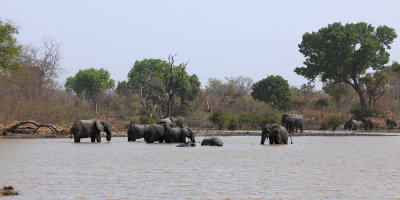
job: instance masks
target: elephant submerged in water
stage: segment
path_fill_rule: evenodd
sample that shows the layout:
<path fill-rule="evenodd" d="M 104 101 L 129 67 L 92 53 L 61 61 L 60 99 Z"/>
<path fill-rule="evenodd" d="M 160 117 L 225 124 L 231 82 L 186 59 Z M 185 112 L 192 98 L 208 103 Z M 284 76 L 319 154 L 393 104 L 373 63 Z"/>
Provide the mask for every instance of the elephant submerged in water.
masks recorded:
<path fill-rule="evenodd" d="M 170 128 L 168 132 L 166 132 L 165 137 L 165 142 L 168 143 L 172 143 L 177 142 L 184 143 L 186 142 L 186 138 L 188 138 L 192 141 L 190 142 L 196 142 L 195 140 L 193 131 L 189 128 Z"/>
<path fill-rule="evenodd" d="M 146 135 L 145 136 L 145 141 L 148 143 L 153 143 L 156 141 L 160 142 L 158 143 L 163 143 L 167 134 L 169 134 L 170 129 L 172 128 L 172 124 L 168 123 L 163 123 L 165 124 L 156 124 L 150 125 Z"/>
<path fill-rule="evenodd" d="M 190 142 L 188 142 L 181 144 L 180 144 L 175 147 L 196 147 L 196 143 L 194 142 L 188 141 Z"/>
<path fill-rule="evenodd" d="M 221 139 L 216 137 L 212 137 L 210 138 L 206 138 L 202 140 L 201 145 L 202 146 L 223 146 L 223 143 Z"/>
<path fill-rule="evenodd" d="M 94 120 L 77 120 L 73 125 L 71 128 L 71 132 L 74 138 L 74 142 L 79 143 L 81 138 L 91 138 L 91 142 L 95 142 L 97 139 L 97 142 L 101 142 L 101 137 L 100 133 L 102 132 L 106 132 L 106 137 L 107 141 L 111 141 L 111 129 L 110 127 L 105 121 L 93 119 Z"/>
<path fill-rule="evenodd" d="M 269 143 L 272 144 L 288 144 L 288 136 L 290 136 L 291 140 L 291 144 L 293 144 L 291 136 L 288 133 L 285 127 L 282 126 L 278 124 L 274 124 L 270 125 L 266 125 L 266 126 L 262 128 L 261 143 L 259 144 L 264 144 L 267 137 L 269 139 Z"/>
<path fill-rule="evenodd" d="M 128 141 L 136 141 L 136 139 L 139 139 L 144 138 L 145 142 L 146 141 L 148 132 L 149 130 L 150 125 L 144 124 L 145 125 L 131 124 L 127 132 L 128 137 Z"/>

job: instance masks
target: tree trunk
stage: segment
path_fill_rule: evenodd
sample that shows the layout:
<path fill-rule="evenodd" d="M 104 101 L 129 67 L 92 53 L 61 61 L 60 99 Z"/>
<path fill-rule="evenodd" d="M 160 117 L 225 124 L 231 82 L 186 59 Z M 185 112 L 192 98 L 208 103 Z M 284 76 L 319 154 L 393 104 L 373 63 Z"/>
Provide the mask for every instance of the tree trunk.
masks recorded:
<path fill-rule="evenodd" d="M 356 83 L 357 84 L 352 85 L 354 84 L 350 84 L 354 89 L 357 93 L 359 97 L 360 101 L 360 104 L 362 108 L 366 108 L 368 107 L 366 101 L 366 100 L 364 96 L 363 92 L 359 85 Z"/>

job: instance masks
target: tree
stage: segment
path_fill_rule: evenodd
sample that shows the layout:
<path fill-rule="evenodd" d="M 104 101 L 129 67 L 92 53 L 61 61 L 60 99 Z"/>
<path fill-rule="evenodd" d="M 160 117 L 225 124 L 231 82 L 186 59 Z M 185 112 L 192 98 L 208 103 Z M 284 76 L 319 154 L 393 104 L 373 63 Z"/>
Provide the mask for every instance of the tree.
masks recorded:
<path fill-rule="evenodd" d="M 304 34 L 301 44 L 299 44 L 299 51 L 307 58 L 303 63 L 306 67 L 297 67 L 294 71 L 298 74 L 303 76 L 312 81 L 319 76 L 323 83 L 328 82 L 336 82 L 345 83 L 351 86 L 357 93 L 359 97 L 361 106 L 365 107 L 367 106 L 360 78 L 365 74 L 368 69 L 379 70 L 383 68 L 384 64 L 389 63 L 389 53 L 385 50 L 391 48 L 390 45 L 397 36 L 394 29 L 386 26 L 380 26 L 375 29 L 372 25 L 363 22 L 355 24 L 347 24 L 343 26 L 340 22 L 331 24 L 326 27 L 321 29 L 317 32 L 307 33 Z"/>
<path fill-rule="evenodd" d="M 338 83 L 328 82 L 322 87 L 323 91 L 331 97 L 338 111 L 339 109 L 339 112 L 343 105 L 349 102 L 353 99 L 353 95 L 352 90 L 350 86 L 344 83 Z"/>
<path fill-rule="evenodd" d="M 314 91 L 315 85 L 314 85 L 310 82 L 306 83 L 308 84 L 303 84 L 301 85 L 299 91 L 298 89 L 298 94 L 299 96 L 303 96 L 303 100 L 306 104 L 307 103 L 310 97 L 313 93 Z"/>
<path fill-rule="evenodd" d="M 19 57 L 21 50 L 21 46 L 17 44 L 17 39 L 16 41 L 15 35 L 19 33 L 18 32 L 17 28 L 10 23 L 4 22 L 0 20 L 0 73 L 5 71 L 14 69 L 18 67 L 19 61 Z"/>
<path fill-rule="evenodd" d="M 270 104 L 275 108 L 282 110 L 286 110 L 289 109 L 290 104 L 292 97 L 288 82 L 280 76 L 276 75 L 278 76 L 269 76 L 266 78 L 256 83 L 252 86 L 252 91 L 251 96 L 256 99 Z"/>
<path fill-rule="evenodd" d="M 75 76 L 68 77 L 64 87 L 69 91 L 74 91 L 79 97 L 86 98 L 92 101 L 93 105 L 93 109 L 97 112 L 98 98 L 99 95 L 108 89 L 114 88 L 114 80 L 110 79 L 110 74 L 106 69 L 101 69 L 89 68 L 91 69 L 79 70 Z"/>
<path fill-rule="evenodd" d="M 375 108 L 376 103 L 382 96 L 386 95 L 389 88 L 390 87 L 389 82 L 389 77 L 383 72 L 376 72 L 372 74 L 371 73 L 367 73 L 364 77 L 360 79 L 360 82 L 364 84 L 367 98 L 368 98 L 368 105 L 373 107 L 371 108 Z"/>
<path fill-rule="evenodd" d="M 145 59 L 141 61 L 136 61 L 128 75 L 128 85 L 134 92 L 139 93 L 143 114 L 151 117 L 158 106 L 158 108 L 161 117 L 166 117 L 176 113 L 176 96 L 180 96 L 182 101 L 194 99 L 198 95 L 200 88 L 200 83 L 196 75 L 191 76 L 187 74 L 186 69 L 187 63 L 180 63 L 179 65 L 175 65 L 175 55 L 170 55 L 167 61 L 160 59 Z"/>
<path fill-rule="evenodd" d="M 216 110 L 209 119 L 210 119 L 211 122 L 217 125 L 218 125 L 220 131 L 223 127 L 228 120 L 228 113 L 226 111 L 220 110 Z"/>

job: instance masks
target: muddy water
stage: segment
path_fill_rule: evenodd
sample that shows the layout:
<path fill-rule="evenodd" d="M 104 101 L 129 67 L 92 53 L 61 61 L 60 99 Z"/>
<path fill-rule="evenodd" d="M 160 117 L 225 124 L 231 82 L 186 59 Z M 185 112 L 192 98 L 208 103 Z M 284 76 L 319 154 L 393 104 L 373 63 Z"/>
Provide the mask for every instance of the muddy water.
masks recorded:
<path fill-rule="evenodd" d="M 222 137 L 225 147 L 176 148 L 174 144 L 146 144 L 142 142 L 127 142 L 125 138 L 113 138 L 110 143 L 105 142 L 98 144 L 87 143 L 75 144 L 69 139 L 0 139 L 0 185 L 13 185 L 22 194 L 9 199 L 381 199 L 400 198 L 400 137 L 294 137 L 294 145 L 259 145 L 260 137 L 250 136 L 241 137 Z"/>

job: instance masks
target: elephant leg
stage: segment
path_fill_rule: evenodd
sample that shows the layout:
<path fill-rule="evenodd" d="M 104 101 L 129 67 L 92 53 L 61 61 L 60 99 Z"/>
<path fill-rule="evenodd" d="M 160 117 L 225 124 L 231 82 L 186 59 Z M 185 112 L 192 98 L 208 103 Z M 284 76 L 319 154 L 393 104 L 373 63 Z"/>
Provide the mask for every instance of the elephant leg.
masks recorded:
<path fill-rule="evenodd" d="M 91 142 L 95 142 L 96 138 L 95 136 L 91 136 Z"/>
<path fill-rule="evenodd" d="M 76 143 L 80 143 L 80 138 L 74 138 L 74 142 Z"/>
<path fill-rule="evenodd" d="M 269 143 L 270 144 L 274 144 L 274 143 L 270 138 Z"/>
<path fill-rule="evenodd" d="M 99 133 L 96 137 L 97 142 L 101 142 L 101 137 Z"/>

